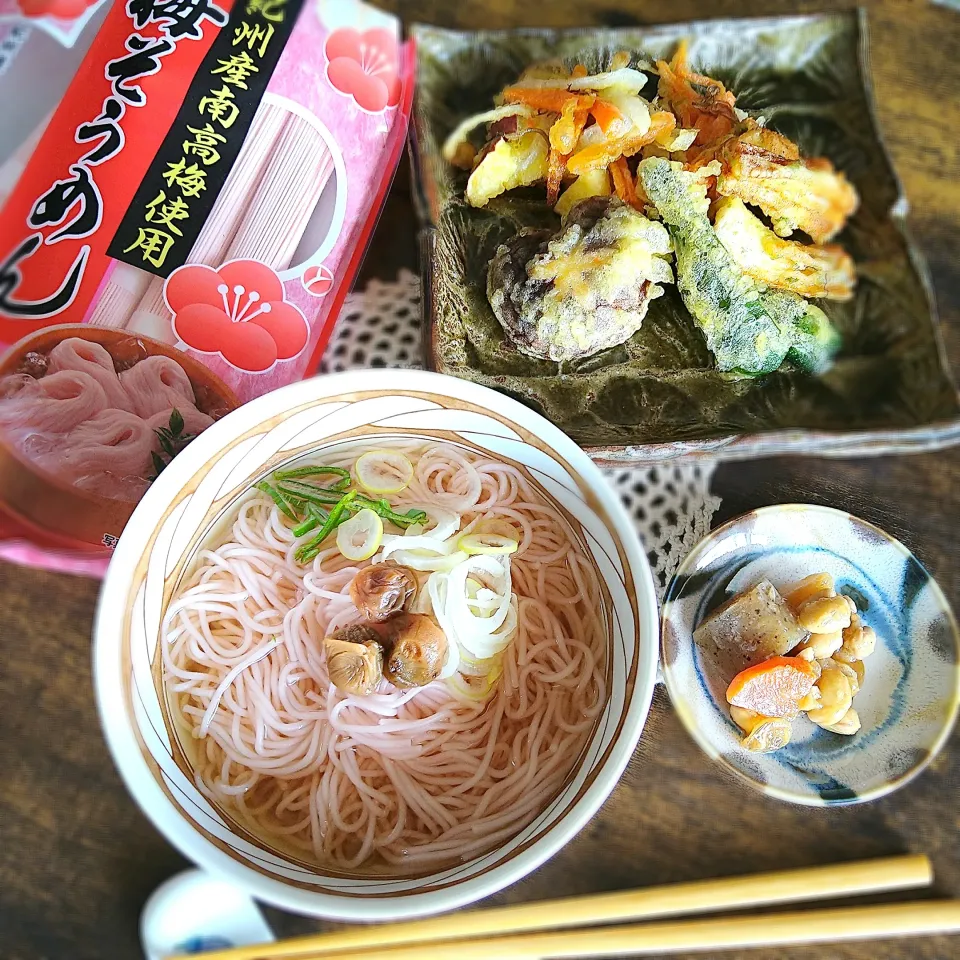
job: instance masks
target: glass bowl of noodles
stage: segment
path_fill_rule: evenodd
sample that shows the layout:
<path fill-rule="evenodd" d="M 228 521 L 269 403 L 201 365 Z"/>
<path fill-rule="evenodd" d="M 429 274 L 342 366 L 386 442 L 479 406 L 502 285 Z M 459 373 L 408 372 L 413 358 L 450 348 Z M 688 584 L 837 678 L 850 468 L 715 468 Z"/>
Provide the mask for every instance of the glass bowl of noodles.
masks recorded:
<path fill-rule="evenodd" d="M 210 424 L 238 405 L 237 397 L 214 373 L 175 347 L 118 329 L 85 325 L 60 325 L 41 329 L 12 345 L 0 358 L 0 504 L 40 542 L 82 549 L 103 548 L 115 542 L 143 492 L 171 459 Z"/>
<path fill-rule="evenodd" d="M 104 735 L 130 792 L 169 841 L 200 866 L 233 880 L 258 898 L 294 912 L 347 920 L 401 920 L 470 904 L 518 880 L 552 856 L 587 823 L 613 789 L 638 743 L 651 701 L 657 663 L 657 609 L 650 568 L 627 513 L 592 461 L 564 434 L 527 407 L 486 387 L 424 371 L 374 370 L 324 376 L 286 387 L 244 405 L 212 426 L 158 477 L 127 523 L 105 580 L 95 628 L 95 683 Z"/>

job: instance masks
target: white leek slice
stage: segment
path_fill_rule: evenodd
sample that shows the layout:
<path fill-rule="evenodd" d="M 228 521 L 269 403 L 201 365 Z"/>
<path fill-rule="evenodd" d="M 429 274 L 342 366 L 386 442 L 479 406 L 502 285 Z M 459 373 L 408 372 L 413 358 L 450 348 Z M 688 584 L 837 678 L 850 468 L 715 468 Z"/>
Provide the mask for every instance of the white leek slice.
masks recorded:
<path fill-rule="evenodd" d="M 474 634 L 466 638 L 461 630 L 460 636 L 461 645 L 468 655 L 481 659 L 488 659 L 499 654 L 509 646 L 515 636 L 518 618 L 515 598 L 512 597 L 507 609 L 507 614 L 500 628 L 492 634 L 483 636 Z"/>
<path fill-rule="evenodd" d="M 469 558 L 452 570 L 448 576 L 445 615 L 456 628 L 457 639 L 464 650 L 480 658 L 489 657 L 502 648 L 499 631 L 510 614 L 512 597 L 512 589 L 509 564 L 505 557 L 502 562 L 490 556 L 478 555 Z M 478 615 L 469 603 L 467 580 L 473 571 L 486 581 L 486 588 L 494 593 L 498 603 Z"/>
<path fill-rule="evenodd" d="M 461 661 L 461 653 L 459 645 L 454 638 L 447 634 L 447 658 L 438 676 L 438 679 L 447 679 L 458 673 Z"/>
<path fill-rule="evenodd" d="M 423 614 L 435 616 L 432 603 L 425 583 L 422 588 L 418 590 L 411 604 L 409 605 L 408 612 L 418 614 Z"/>
<path fill-rule="evenodd" d="M 466 581 L 466 601 L 468 605 L 488 615 L 498 608 L 500 603 L 500 598 L 496 592 L 484 586 L 476 579 L 468 577 Z"/>
<path fill-rule="evenodd" d="M 446 574 L 441 572 L 431 574 L 423 588 L 419 591 L 408 612 L 432 616 L 447 638 L 447 657 L 437 679 L 447 679 L 457 672 L 461 665 L 461 651 L 453 629 L 443 612 L 446 599 Z"/>
<path fill-rule="evenodd" d="M 448 641 L 455 632 L 446 615 L 447 587 L 447 574 L 443 572 L 434 572 L 427 580 L 426 590 L 424 592 L 429 598 L 433 613 L 441 627 L 448 636 Z"/>
<path fill-rule="evenodd" d="M 435 505 L 431 503 L 405 503 L 399 509 L 405 511 L 412 509 L 421 510 L 426 513 L 428 518 L 426 524 L 411 525 L 405 533 L 407 537 L 418 536 L 425 536 L 438 540 L 445 541 L 460 529 L 461 523 L 461 515 L 455 512 Z"/>
<path fill-rule="evenodd" d="M 612 90 L 603 97 L 618 110 L 624 119 L 623 126 L 619 129 L 611 129 L 607 131 L 607 138 L 611 140 L 621 137 L 628 137 L 641 136 L 649 130 L 650 124 L 650 114 L 647 102 L 638 96 L 625 93 L 619 90 Z"/>
<path fill-rule="evenodd" d="M 353 561 L 360 561 L 368 559 L 377 551 L 383 536 L 383 525 L 380 516 L 371 509 L 362 509 L 352 517 L 340 525 L 337 530 L 336 543 L 341 554 L 346 558 Z"/>
<path fill-rule="evenodd" d="M 432 555 L 448 555 L 453 553 L 457 548 L 456 542 L 440 540 L 425 534 L 414 536 L 388 534 L 383 537 L 383 550 L 379 559 L 381 562 L 389 557 L 393 553 L 400 550 L 407 551 L 417 551 Z"/>
<path fill-rule="evenodd" d="M 365 453 L 359 457 L 354 466 L 354 471 L 358 484 L 368 491 L 377 494 L 397 494 L 408 486 L 413 477 L 414 468 L 409 458 L 399 451 L 393 450 L 375 450 Z"/>
<path fill-rule="evenodd" d="M 455 674 L 460 667 L 461 652 L 455 629 L 446 614 L 447 590 L 447 574 L 440 572 L 434 572 L 428 579 L 426 588 L 420 592 L 427 597 L 431 608 L 431 612 L 446 636 L 448 647 L 448 654 L 447 659 L 439 675 L 439 679 L 445 679 Z"/>
<path fill-rule="evenodd" d="M 509 562 L 505 557 L 501 560 L 487 555 L 477 555 L 468 558 L 451 571 L 448 580 L 447 613 L 457 625 L 462 636 L 470 633 L 491 634 L 501 626 L 508 612 L 512 589 Z M 489 616 L 477 617 L 470 610 L 467 601 L 467 580 L 471 573 L 479 573 L 480 577 L 473 577 L 500 597 L 497 609 Z"/>
<path fill-rule="evenodd" d="M 472 533 L 461 537 L 458 541 L 458 547 L 469 555 L 508 555 L 516 552 L 519 546 L 518 541 L 496 533 Z"/>
<path fill-rule="evenodd" d="M 649 80 L 648 76 L 639 70 L 627 66 L 616 70 L 574 79 L 569 82 L 569 89 L 573 91 L 602 91 L 615 87 L 620 89 L 627 93 L 636 95 L 645 87 Z"/>
<path fill-rule="evenodd" d="M 574 152 L 589 146 L 597 145 L 605 142 L 608 138 L 598 123 L 585 128 L 581 134 Z"/>
<path fill-rule="evenodd" d="M 450 554 L 429 554 L 425 551 L 417 551 L 397 550 L 392 553 L 392 558 L 398 563 L 420 572 L 432 572 L 436 571 L 445 572 L 451 571 L 468 558 L 467 554 L 460 551 Z"/>
<path fill-rule="evenodd" d="M 377 559 L 381 562 L 391 557 L 397 562 L 418 571 L 450 571 L 467 558 L 467 554 L 457 549 L 457 544 L 453 539 L 441 540 L 435 538 L 428 533 L 415 536 L 397 535 L 388 535 L 383 538 L 383 549 Z"/>

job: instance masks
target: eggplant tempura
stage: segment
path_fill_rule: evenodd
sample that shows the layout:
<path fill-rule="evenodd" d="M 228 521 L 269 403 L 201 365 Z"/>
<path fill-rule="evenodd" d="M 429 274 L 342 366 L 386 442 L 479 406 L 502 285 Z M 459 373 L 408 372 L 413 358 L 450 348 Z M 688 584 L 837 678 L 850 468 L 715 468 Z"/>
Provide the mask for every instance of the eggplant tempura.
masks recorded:
<path fill-rule="evenodd" d="M 673 272 L 667 258 L 673 248 L 666 228 L 612 197 L 594 197 L 579 202 L 571 209 L 559 233 L 524 229 L 499 248 L 488 270 L 488 298 L 495 313 L 517 349 L 529 355 L 563 361 L 589 355 L 627 340 L 641 325 L 650 301 L 664 292 L 661 283 L 673 283 Z"/>

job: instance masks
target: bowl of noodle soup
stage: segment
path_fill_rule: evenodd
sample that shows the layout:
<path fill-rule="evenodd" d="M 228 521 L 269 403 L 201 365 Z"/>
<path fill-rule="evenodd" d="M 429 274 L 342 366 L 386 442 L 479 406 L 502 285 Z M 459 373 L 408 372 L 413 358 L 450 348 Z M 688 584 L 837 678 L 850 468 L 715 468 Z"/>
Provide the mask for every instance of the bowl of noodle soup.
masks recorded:
<path fill-rule="evenodd" d="M 130 791 L 165 836 L 197 864 L 234 880 L 256 896 L 291 911 L 343 919 L 386 920 L 435 913 L 476 901 L 523 877 L 556 852 L 588 822 L 612 790 L 637 745 L 652 697 L 657 655 L 657 613 L 650 568 L 625 510 L 593 462 L 566 436 L 522 404 L 475 384 L 421 371 L 378 370 L 332 375 L 289 386 L 243 406 L 207 429 L 203 443 L 187 447 L 148 489 L 119 542 L 105 581 L 95 629 L 95 683 L 106 740 Z M 373 484 L 362 465 L 371 460 L 405 474 Z"/>

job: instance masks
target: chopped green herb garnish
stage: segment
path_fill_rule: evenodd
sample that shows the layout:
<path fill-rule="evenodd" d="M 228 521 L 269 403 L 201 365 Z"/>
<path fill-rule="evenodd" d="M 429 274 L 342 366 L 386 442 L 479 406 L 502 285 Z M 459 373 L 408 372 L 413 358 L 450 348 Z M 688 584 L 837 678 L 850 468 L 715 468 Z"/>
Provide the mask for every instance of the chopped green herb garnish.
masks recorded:
<path fill-rule="evenodd" d="M 421 510 L 410 510 L 403 514 L 396 513 L 387 500 L 382 498 L 375 500 L 359 496 L 355 503 L 355 509 L 370 508 L 382 518 L 387 520 L 404 529 L 414 524 L 421 524 L 427 521 L 427 514 Z"/>
<path fill-rule="evenodd" d="M 323 542 L 341 523 L 347 519 L 347 508 L 357 497 L 356 491 L 351 491 L 343 495 L 338 504 L 333 508 L 321 527 L 319 532 L 315 538 L 299 548 L 295 555 L 297 560 L 303 563 L 311 561 L 319 554 Z"/>
<path fill-rule="evenodd" d="M 296 497 L 305 501 L 321 505 L 336 505 L 343 495 L 343 491 L 335 491 L 325 488 L 317 487 L 298 481 L 282 481 L 277 484 L 277 488 L 289 497 Z"/>
<path fill-rule="evenodd" d="M 336 490 L 346 489 L 351 480 L 349 471 L 344 468 L 329 466 L 305 466 L 279 471 L 274 474 L 274 480 L 279 481 L 295 480 L 307 477 L 328 475 L 340 477 L 338 481 L 327 489 Z"/>
<path fill-rule="evenodd" d="M 185 426 L 182 414 L 175 408 L 171 411 L 167 426 L 158 428 L 154 431 L 157 437 L 161 452 L 151 451 L 151 457 L 154 470 L 154 474 L 147 479 L 151 481 L 156 480 L 159 475 L 176 455 L 195 439 L 196 435 L 183 433 Z"/>
<path fill-rule="evenodd" d="M 296 521 L 298 518 L 292 506 L 280 491 L 274 487 L 267 481 L 262 481 L 256 484 L 257 489 L 267 494 L 274 502 L 280 511 L 291 520 Z"/>
<path fill-rule="evenodd" d="M 294 537 L 300 538 L 316 531 L 316 535 L 298 548 L 295 555 L 300 563 L 310 562 L 320 553 L 323 543 L 337 527 L 360 509 L 371 509 L 383 519 L 404 530 L 414 524 L 425 524 L 429 518 L 424 510 L 410 509 L 403 513 L 395 511 L 386 498 L 373 499 L 349 488 L 351 483 L 351 473 L 346 468 L 323 465 L 311 465 L 276 471 L 271 477 L 256 484 L 256 488 L 267 494 L 285 516 L 296 524 L 292 531 Z M 335 482 L 323 485 L 323 478 L 336 478 Z"/>
<path fill-rule="evenodd" d="M 327 520 L 328 513 L 311 503 L 307 503 L 305 512 L 308 514 L 308 519 L 294 528 L 293 535 L 298 538 L 302 536 L 321 525 Z"/>

